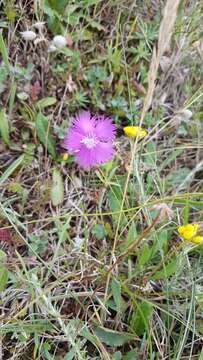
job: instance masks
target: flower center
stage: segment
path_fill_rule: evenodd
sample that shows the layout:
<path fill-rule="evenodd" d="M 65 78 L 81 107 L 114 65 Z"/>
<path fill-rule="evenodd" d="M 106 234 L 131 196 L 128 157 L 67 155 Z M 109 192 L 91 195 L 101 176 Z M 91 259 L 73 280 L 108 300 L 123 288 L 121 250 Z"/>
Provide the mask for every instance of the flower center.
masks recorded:
<path fill-rule="evenodd" d="M 82 144 L 86 145 L 87 148 L 90 149 L 94 148 L 96 146 L 97 142 L 97 141 L 94 137 L 88 136 L 86 137 L 82 140 L 81 141 Z"/>

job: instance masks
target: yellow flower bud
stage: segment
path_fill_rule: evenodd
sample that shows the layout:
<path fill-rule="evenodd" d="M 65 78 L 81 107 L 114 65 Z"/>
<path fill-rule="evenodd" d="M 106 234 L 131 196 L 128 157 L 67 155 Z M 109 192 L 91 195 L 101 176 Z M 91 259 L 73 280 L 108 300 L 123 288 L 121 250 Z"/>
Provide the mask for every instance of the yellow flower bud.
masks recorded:
<path fill-rule="evenodd" d="M 66 161 L 67 160 L 69 156 L 67 152 L 63 154 L 63 161 Z"/>
<path fill-rule="evenodd" d="M 123 128 L 123 130 L 125 134 L 126 135 L 131 138 L 138 138 L 139 140 L 143 138 L 147 135 L 147 131 L 141 127 L 139 126 L 127 126 Z"/>

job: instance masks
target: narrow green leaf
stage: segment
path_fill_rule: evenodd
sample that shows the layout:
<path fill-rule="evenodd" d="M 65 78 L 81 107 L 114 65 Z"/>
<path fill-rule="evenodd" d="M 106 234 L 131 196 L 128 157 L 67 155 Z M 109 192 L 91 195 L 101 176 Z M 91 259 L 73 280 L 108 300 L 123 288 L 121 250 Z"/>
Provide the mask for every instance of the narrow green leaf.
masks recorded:
<path fill-rule="evenodd" d="M 63 202 L 64 198 L 64 188 L 63 181 L 60 171 L 54 168 L 52 181 L 51 196 L 52 205 L 57 206 Z"/>
<path fill-rule="evenodd" d="M 98 327 L 95 329 L 95 333 L 98 338 L 107 345 L 116 347 L 121 346 L 127 342 L 134 340 L 135 340 L 135 335 L 129 333 L 121 332 L 110 330 L 106 328 L 102 327 Z"/>
<path fill-rule="evenodd" d="M 158 251 L 163 251 L 165 252 L 167 248 L 168 242 L 168 230 L 164 229 L 162 229 L 160 233 L 157 233 L 157 237 L 151 249 L 152 255 L 151 253 L 151 257 L 154 257 Z"/>
<path fill-rule="evenodd" d="M 4 142 L 8 145 L 10 144 L 9 129 L 9 123 L 8 118 L 6 114 L 5 109 L 1 109 L 0 112 L 0 132 Z"/>
<path fill-rule="evenodd" d="M 23 161 L 24 159 L 24 155 L 22 155 L 12 163 L 2 175 L 0 178 L 0 185 L 2 185 L 7 178 L 12 174 Z"/>
<path fill-rule="evenodd" d="M 198 360 L 203 360 L 203 349 L 202 348 L 200 355 L 199 353 L 199 357 Z"/>
<path fill-rule="evenodd" d="M 116 227 L 119 217 L 119 212 L 120 212 L 122 207 L 122 203 L 123 195 L 120 189 L 117 189 L 117 192 L 115 187 L 111 187 L 113 188 L 109 191 L 108 196 L 109 205 L 112 212 L 117 212 L 117 214 L 113 215 L 113 221 Z M 120 227 L 122 227 L 127 224 L 127 219 L 125 215 L 126 214 L 122 214 L 120 221 Z"/>
<path fill-rule="evenodd" d="M 143 267 L 150 259 L 152 252 L 152 250 L 147 243 L 146 243 L 140 250 L 138 254 L 138 266 L 139 270 L 143 268 Z"/>
<path fill-rule="evenodd" d="M 53 136 L 50 131 L 49 120 L 43 114 L 39 113 L 38 114 L 36 120 L 36 127 L 37 135 L 40 141 L 45 147 L 52 156 L 54 158 L 56 157 L 55 146 L 55 141 Z"/>
<path fill-rule="evenodd" d="M 14 78 L 12 78 L 12 80 L 10 88 L 9 103 L 9 115 L 11 114 L 13 109 L 15 100 L 17 85 L 15 81 L 14 82 Z"/>
<path fill-rule="evenodd" d="M 43 110 L 41 109 L 54 105 L 56 102 L 57 101 L 55 97 L 48 97 L 41 99 L 36 103 L 36 107 L 37 106 L 39 110 Z"/>
<path fill-rule="evenodd" d="M 183 148 L 181 149 L 177 149 L 171 152 L 173 153 L 169 154 L 168 155 L 164 161 L 162 161 L 160 166 L 159 167 L 159 173 L 161 173 L 161 171 L 162 171 L 168 166 L 182 153 L 183 153 L 184 149 Z"/>
<path fill-rule="evenodd" d="M 111 284 L 111 288 L 115 304 L 116 304 L 117 312 L 118 313 L 122 312 L 121 311 L 122 305 L 121 288 L 120 282 L 115 278 L 113 278 Z"/>
<path fill-rule="evenodd" d="M 133 222 L 135 221 L 131 222 L 128 232 L 127 239 L 128 247 L 134 240 L 135 242 L 135 240 L 137 236 L 137 231 L 135 222 Z"/>
<path fill-rule="evenodd" d="M 112 360 L 122 360 L 122 353 L 120 351 L 116 351 L 118 352 L 115 352 L 112 358 Z"/>
<path fill-rule="evenodd" d="M 3 263 L 7 260 L 7 256 L 5 252 L 2 250 L 0 250 L 0 263 L 2 263 L 3 261 Z"/>
<path fill-rule="evenodd" d="M 105 238 L 107 234 L 105 228 L 103 224 L 95 224 L 92 230 L 92 234 L 99 240 L 101 240 Z"/>
<path fill-rule="evenodd" d="M 0 266 L 0 292 L 2 292 L 6 287 L 8 280 L 8 271 L 6 267 L 7 266 L 1 265 Z"/>
<path fill-rule="evenodd" d="M 76 353 L 75 349 L 70 350 L 66 355 L 65 354 L 64 360 L 71 360 L 75 357 L 75 353 Z"/>
<path fill-rule="evenodd" d="M 152 278 L 155 280 L 158 280 L 163 278 L 167 278 L 174 274 L 177 269 L 178 260 L 176 257 L 172 259 L 170 263 L 167 264 L 162 270 L 158 271 L 154 274 Z"/>
<path fill-rule="evenodd" d="M 137 306 L 136 311 L 133 313 L 132 318 L 130 324 L 136 334 L 140 336 L 142 335 L 148 330 L 153 308 L 153 306 L 147 302 L 143 301 L 142 303 L 138 303 Z"/>
<path fill-rule="evenodd" d="M 2 56 L 3 60 L 8 71 L 10 74 L 10 67 L 8 53 L 7 48 L 4 41 L 2 34 L 2 30 L 0 30 L 0 52 Z"/>
<path fill-rule="evenodd" d="M 137 350 L 134 350 L 134 349 L 130 351 L 123 357 L 123 360 L 138 360 L 138 355 Z"/>
<path fill-rule="evenodd" d="M 30 333 L 37 333 L 41 334 L 44 332 L 53 330 L 51 323 L 46 320 L 42 320 L 38 319 L 37 320 L 29 321 L 25 321 L 19 322 L 19 320 L 15 322 L 14 320 L 13 323 L 5 323 L 5 324 L 1 326 L 1 330 L 2 334 L 16 333 L 18 334 L 23 332 Z"/>

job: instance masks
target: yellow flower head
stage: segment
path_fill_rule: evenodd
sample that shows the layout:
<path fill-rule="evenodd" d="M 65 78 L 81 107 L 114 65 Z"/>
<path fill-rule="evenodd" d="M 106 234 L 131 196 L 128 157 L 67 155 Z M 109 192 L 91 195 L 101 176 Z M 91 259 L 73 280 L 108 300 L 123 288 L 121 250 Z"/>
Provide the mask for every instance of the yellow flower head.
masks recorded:
<path fill-rule="evenodd" d="M 139 140 L 143 138 L 147 135 L 147 131 L 141 127 L 139 126 L 127 126 L 123 128 L 123 130 L 125 134 L 126 135 L 131 138 L 138 138 Z"/>
<path fill-rule="evenodd" d="M 203 238 L 202 236 L 196 235 L 198 230 L 199 226 L 198 224 L 185 224 L 187 225 L 180 226 L 178 229 L 178 231 L 182 238 L 185 240 L 199 244 L 203 242 Z"/>
<path fill-rule="evenodd" d="M 67 160 L 69 156 L 67 152 L 63 154 L 63 161 L 66 161 Z"/>
<path fill-rule="evenodd" d="M 199 235 L 195 236 L 191 239 L 192 242 L 196 244 L 200 244 L 203 243 L 203 237 Z"/>

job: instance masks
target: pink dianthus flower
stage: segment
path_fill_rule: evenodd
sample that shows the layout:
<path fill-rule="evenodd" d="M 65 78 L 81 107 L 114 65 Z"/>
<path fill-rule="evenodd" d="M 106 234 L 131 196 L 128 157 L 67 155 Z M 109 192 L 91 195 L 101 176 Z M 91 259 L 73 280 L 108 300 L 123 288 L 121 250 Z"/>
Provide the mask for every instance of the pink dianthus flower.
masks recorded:
<path fill-rule="evenodd" d="M 113 144 L 115 137 L 116 128 L 111 119 L 107 117 L 98 115 L 92 117 L 89 111 L 84 111 L 74 118 L 72 126 L 69 130 L 67 134 L 64 139 L 64 146 L 70 154 L 74 154 L 79 165 L 85 169 L 88 169 L 93 166 L 100 165 L 105 163 L 113 158 L 115 152 Z"/>

